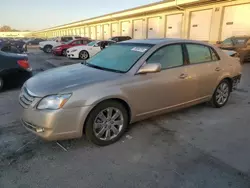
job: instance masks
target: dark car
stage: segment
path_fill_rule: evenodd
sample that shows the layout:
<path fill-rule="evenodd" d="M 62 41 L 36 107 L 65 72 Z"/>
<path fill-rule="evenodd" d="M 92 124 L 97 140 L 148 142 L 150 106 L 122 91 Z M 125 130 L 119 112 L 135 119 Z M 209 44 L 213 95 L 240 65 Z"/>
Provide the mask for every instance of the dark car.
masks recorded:
<path fill-rule="evenodd" d="M 113 37 L 112 37 L 108 40 L 114 40 L 112 41 L 119 42 L 124 41 L 132 39 L 130 36 L 115 36 Z"/>
<path fill-rule="evenodd" d="M 241 63 L 248 62 L 250 62 L 250 36 L 234 36 L 229 38 L 228 38 L 221 42 L 217 42 L 217 44 L 215 45 L 224 50 L 230 50 L 235 51 L 239 54 L 238 55 L 240 58 Z"/>
<path fill-rule="evenodd" d="M 31 77 L 32 73 L 32 69 L 29 64 L 28 61 L 28 56 L 23 54 L 5 53 L 7 52 L 0 51 L 0 91 L 2 90 L 4 86 L 6 86 L 10 84 L 15 84 L 24 82 L 26 80 Z"/>
<path fill-rule="evenodd" d="M 45 41 L 45 39 L 37 38 L 30 40 L 27 42 L 25 43 L 28 45 L 39 45 L 39 42 Z"/>

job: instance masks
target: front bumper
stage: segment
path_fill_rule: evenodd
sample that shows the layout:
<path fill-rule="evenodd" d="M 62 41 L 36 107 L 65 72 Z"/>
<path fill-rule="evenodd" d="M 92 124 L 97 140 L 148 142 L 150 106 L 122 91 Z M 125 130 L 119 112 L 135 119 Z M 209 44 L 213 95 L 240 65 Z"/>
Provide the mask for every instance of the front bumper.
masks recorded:
<path fill-rule="evenodd" d="M 88 113 L 89 113 L 91 109 L 90 105 L 86 107 L 80 107 L 67 109 L 53 110 L 38 110 L 34 108 L 30 107 L 31 108 L 24 109 L 21 121 L 25 128 L 40 137 L 46 140 L 61 140 L 77 138 L 81 137 L 82 135 L 84 123 Z"/>
<path fill-rule="evenodd" d="M 79 58 L 79 53 L 77 52 L 71 52 L 67 51 L 67 57 L 70 58 Z"/>

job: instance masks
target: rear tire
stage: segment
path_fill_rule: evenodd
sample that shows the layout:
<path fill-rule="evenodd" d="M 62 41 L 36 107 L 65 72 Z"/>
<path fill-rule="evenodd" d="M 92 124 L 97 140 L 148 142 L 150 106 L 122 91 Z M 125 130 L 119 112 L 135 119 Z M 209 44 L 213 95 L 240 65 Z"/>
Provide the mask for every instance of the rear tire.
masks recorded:
<path fill-rule="evenodd" d="M 52 51 L 52 46 L 50 45 L 46 45 L 44 48 L 44 52 L 47 53 L 51 53 Z"/>
<path fill-rule="evenodd" d="M 87 60 L 89 57 L 89 53 L 85 50 L 84 50 L 79 53 L 79 57 L 80 59 Z"/>
<path fill-rule="evenodd" d="M 4 84 L 3 78 L 0 77 L 0 92 L 3 90 Z"/>
<path fill-rule="evenodd" d="M 125 131 L 129 123 L 129 118 L 128 113 L 125 107 L 120 103 L 115 101 L 109 100 L 110 101 L 105 101 L 97 105 L 90 113 L 85 123 L 85 132 L 87 139 L 91 141 L 93 143 L 100 146 L 104 146 L 109 145 L 117 141 L 121 138 Z"/>
<path fill-rule="evenodd" d="M 221 81 L 215 90 L 215 91 L 212 98 L 210 102 L 212 106 L 216 108 L 220 108 L 226 104 L 230 96 L 231 86 L 228 80 L 225 79 Z"/>

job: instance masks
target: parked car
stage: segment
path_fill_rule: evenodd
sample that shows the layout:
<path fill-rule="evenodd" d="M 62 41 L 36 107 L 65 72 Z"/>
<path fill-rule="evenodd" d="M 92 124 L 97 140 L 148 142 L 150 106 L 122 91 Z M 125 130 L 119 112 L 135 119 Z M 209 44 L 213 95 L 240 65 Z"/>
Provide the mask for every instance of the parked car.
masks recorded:
<path fill-rule="evenodd" d="M 52 52 L 52 48 L 54 47 L 70 41 L 73 40 L 81 38 L 80 36 L 62 36 L 64 37 L 60 37 L 54 38 L 52 39 L 47 41 L 39 42 L 39 48 L 45 52 L 46 53 L 50 53 Z"/>
<path fill-rule="evenodd" d="M 115 36 L 113 37 L 112 37 L 108 40 L 114 40 L 112 41 L 119 42 L 124 41 L 132 39 L 130 36 Z"/>
<path fill-rule="evenodd" d="M 232 50 L 238 52 L 241 62 L 241 63 L 248 62 L 250 61 L 250 36 L 234 36 L 229 38 L 228 38 L 221 42 L 217 42 L 216 46 L 217 46 L 222 49 L 227 50 Z"/>
<path fill-rule="evenodd" d="M 29 64 L 28 61 L 28 56 L 26 55 L 16 54 L 12 53 L 8 53 L 1 51 L 0 52 L 0 91 L 2 91 L 3 87 L 8 85 L 11 83 L 15 83 L 27 80 L 32 74 L 32 69 Z"/>
<path fill-rule="evenodd" d="M 66 53 L 67 49 L 68 49 L 72 47 L 81 46 L 87 45 L 88 43 L 92 41 L 93 40 L 91 40 L 88 38 L 82 38 L 78 39 L 72 40 L 64 44 L 58 45 L 60 46 L 56 46 L 52 49 L 52 53 L 55 55 L 61 55 L 65 56 L 68 54 Z"/>
<path fill-rule="evenodd" d="M 20 103 L 23 107 L 22 123 L 28 130 L 45 139 L 50 140 L 70 139 L 80 137 L 84 133 L 89 140 L 98 145 L 107 145 L 116 142 L 124 133 L 128 124 L 157 115 L 208 101 L 215 107 L 220 108 L 226 104 L 232 91 L 236 88 L 236 84 L 240 81 L 242 68 L 240 62 L 230 57 L 215 46 L 196 41 L 177 39 L 151 39 L 146 40 L 130 40 L 111 45 L 88 60 L 81 63 L 49 70 L 41 73 L 29 79 L 23 86 L 20 96 Z"/>
<path fill-rule="evenodd" d="M 70 58 L 79 58 L 85 60 L 86 60 L 93 56 L 102 50 L 102 49 L 115 43 L 115 41 L 107 40 L 96 40 L 98 41 L 93 41 L 89 43 L 85 46 L 78 46 L 70 48 L 67 51 L 67 57 Z"/>
<path fill-rule="evenodd" d="M 6 42 L 0 43 L 0 51 L 2 51 L 12 53 L 19 53 L 19 54 L 27 52 L 27 46 L 25 44 L 21 43 L 21 44 L 17 42 L 18 43 L 13 43 L 13 40 L 12 42 L 8 41 Z"/>
<path fill-rule="evenodd" d="M 39 45 L 39 43 L 45 41 L 45 39 L 37 38 L 33 39 L 31 39 L 27 41 L 26 42 L 27 45 Z"/>

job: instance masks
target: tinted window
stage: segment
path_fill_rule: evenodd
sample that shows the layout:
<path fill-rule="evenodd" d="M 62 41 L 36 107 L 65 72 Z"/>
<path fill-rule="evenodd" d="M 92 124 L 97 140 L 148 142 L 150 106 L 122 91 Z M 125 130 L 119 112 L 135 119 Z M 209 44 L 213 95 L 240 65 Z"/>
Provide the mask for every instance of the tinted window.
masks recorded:
<path fill-rule="evenodd" d="M 80 41 L 76 41 L 72 44 L 76 45 L 79 45 L 83 43 L 79 40 Z"/>
<path fill-rule="evenodd" d="M 246 38 L 234 38 L 234 42 L 237 44 L 244 44 L 249 40 Z"/>
<path fill-rule="evenodd" d="M 82 37 L 80 36 L 77 36 L 73 38 L 77 39 L 80 39 Z"/>
<path fill-rule="evenodd" d="M 205 62 L 212 61 L 210 50 L 210 48 L 202 45 L 194 44 L 187 44 L 186 46 L 187 48 L 189 59 L 190 64 L 200 63 Z"/>
<path fill-rule="evenodd" d="M 73 38 L 71 37 L 62 37 L 61 40 L 63 42 L 67 42 L 71 40 L 73 40 Z"/>
<path fill-rule="evenodd" d="M 227 39 L 223 41 L 222 44 L 223 45 L 233 45 L 233 43 L 231 39 Z"/>
<path fill-rule="evenodd" d="M 103 69 L 107 69 L 122 72 L 126 72 L 136 63 L 138 59 L 146 53 L 151 47 L 151 45 L 136 44 L 114 44 L 98 53 L 87 61 L 90 65 L 95 66 L 102 67 Z"/>
<path fill-rule="evenodd" d="M 154 53 L 147 61 L 147 63 L 160 63 L 163 69 L 179 66 L 183 65 L 183 56 L 182 49 L 181 45 L 177 44 L 179 45 L 169 45 L 161 48 Z"/>
<path fill-rule="evenodd" d="M 81 43 L 83 44 L 87 44 L 91 41 L 85 40 L 81 40 Z"/>

